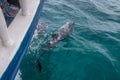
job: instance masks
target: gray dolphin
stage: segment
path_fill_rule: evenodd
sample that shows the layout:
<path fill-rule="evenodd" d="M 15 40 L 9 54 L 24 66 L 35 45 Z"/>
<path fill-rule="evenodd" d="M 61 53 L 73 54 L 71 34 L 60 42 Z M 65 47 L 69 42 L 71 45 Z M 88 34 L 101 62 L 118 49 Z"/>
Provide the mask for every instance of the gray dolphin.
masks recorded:
<path fill-rule="evenodd" d="M 65 22 L 67 23 L 65 24 L 56 31 L 56 33 L 52 34 L 49 40 L 46 42 L 45 47 L 44 49 L 43 47 L 41 54 L 40 52 L 40 56 L 39 59 L 43 54 L 44 52 L 48 50 L 48 49 L 53 47 L 62 40 L 69 36 L 70 36 L 71 32 L 72 34 L 72 29 L 73 23 L 69 22 Z M 42 66 L 39 60 L 38 61 L 38 65 L 41 72 Z"/>
<path fill-rule="evenodd" d="M 55 46 L 57 43 L 69 36 L 70 36 L 71 32 L 72 34 L 72 29 L 73 23 L 69 22 L 65 22 L 67 23 L 65 24 L 61 27 L 60 27 L 56 33 L 52 34 L 51 38 L 49 38 L 51 39 L 47 41 L 46 46 L 44 49 L 48 49 Z"/>

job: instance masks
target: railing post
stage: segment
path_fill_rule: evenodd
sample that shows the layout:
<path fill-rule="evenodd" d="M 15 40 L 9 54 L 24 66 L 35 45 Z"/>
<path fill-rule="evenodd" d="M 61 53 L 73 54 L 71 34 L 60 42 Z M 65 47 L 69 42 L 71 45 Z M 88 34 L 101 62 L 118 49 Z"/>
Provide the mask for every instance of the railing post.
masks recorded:
<path fill-rule="evenodd" d="M 22 11 L 22 15 L 25 16 L 29 15 L 29 8 L 28 7 L 30 0 L 19 0 L 20 6 Z"/>
<path fill-rule="evenodd" d="M 0 8 L 0 38 L 1 42 L 4 46 L 8 46 L 12 45 L 12 39 L 11 41 L 9 34 L 8 36 L 8 31 L 7 27 L 3 13 L 1 7 Z"/>

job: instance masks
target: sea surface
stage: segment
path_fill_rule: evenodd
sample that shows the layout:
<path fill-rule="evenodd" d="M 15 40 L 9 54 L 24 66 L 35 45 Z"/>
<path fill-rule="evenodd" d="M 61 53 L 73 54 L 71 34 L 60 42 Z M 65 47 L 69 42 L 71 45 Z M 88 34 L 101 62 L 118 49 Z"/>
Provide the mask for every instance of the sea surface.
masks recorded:
<path fill-rule="evenodd" d="M 120 80 L 120 0 L 46 0 L 43 9 L 41 16 L 40 21 L 38 24 L 37 28 L 33 37 L 31 43 L 27 52 L 16 77 L 16 80 Z M 66 23 L 67 22 L 74 22 L 72 34 L 71 35 L 60 42 L 53 47 L 43 52 L 42 50 L 44 46 L 49 39 L 50 36 L 57 31 L 60 27 Z M 44 26 L 41 30 L 41 25 Z M 43 53 L 42 57 L 40 54 Z"/>

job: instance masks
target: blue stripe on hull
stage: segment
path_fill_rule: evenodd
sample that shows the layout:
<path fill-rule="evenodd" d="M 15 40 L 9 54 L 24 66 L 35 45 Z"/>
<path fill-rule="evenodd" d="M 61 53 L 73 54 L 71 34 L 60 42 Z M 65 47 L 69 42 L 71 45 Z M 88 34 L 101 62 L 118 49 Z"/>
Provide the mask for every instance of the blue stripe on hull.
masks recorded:
<path fill-rule="evenodd" d="M 34 29 L 35 30 L 37 25 L 40 18 L 41 13 L 43 5 L 45 1 L 46 0 L 41 0 L 41 1 L 38 8 L 35 16 L 30 27 L 23 40 L 22 43 L 19 48 L 16 54 L 8 67 L 4 73 L 1 78 L 1 80 L 14 80 L 15 77 L 18 71 L 20 65 L 27 50 L 31 40 L 34 33 Z"/>

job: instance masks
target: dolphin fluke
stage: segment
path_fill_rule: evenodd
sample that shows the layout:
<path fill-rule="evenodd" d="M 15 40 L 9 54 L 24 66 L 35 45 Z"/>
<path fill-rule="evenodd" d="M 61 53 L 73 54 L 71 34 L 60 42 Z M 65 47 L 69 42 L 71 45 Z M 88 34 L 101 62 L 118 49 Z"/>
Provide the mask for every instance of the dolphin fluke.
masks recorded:
<path fill-rule="evenodd" d="M 42 70 L 42 66 L 38 58 L 37 63 L 38 67 L 40 71 Z"/>

